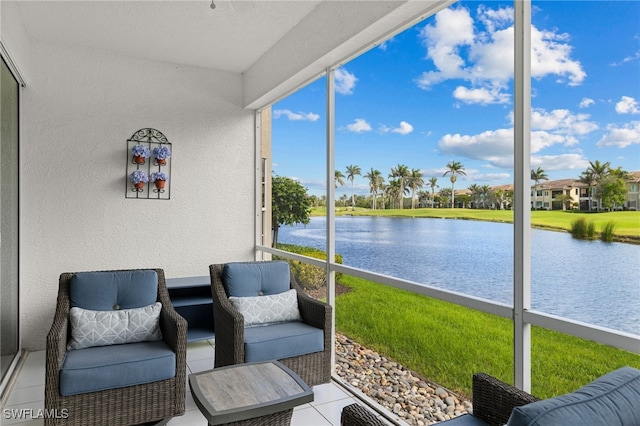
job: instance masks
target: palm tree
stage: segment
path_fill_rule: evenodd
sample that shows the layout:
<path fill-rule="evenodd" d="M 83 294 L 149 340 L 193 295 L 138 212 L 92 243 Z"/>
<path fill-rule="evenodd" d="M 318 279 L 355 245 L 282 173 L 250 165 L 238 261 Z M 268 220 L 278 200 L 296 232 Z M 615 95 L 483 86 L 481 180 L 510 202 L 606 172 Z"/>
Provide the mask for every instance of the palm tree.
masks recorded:
<path fill-rule="evenodd" d="M 477 198 L 480 192 L 480 188 L 479 185 L 474 183 L 467 188 L 471 191 L 471 199 L 473 206 L 473 208 L 478 208 Z"/>
<path fill-rule="evenodd" d="M 411 189 L 412 193 L 412 209 L 415 209 L 415 205 L 416 193 L 418 189 L 424 187 L 424 180 L 422 179 L 423 175 L 418 169 L 412 169 L 410 175 L 407 180 L 408 185 Z"/>
<path fill-rule="evenodd" d="M 410 171 L 406 165 L 398 164 L 396 167 L 391 169 L 391 174 L 388 176 L 391 178 L 397 178 L 398 180 L 397 184 L 401 187 L 401 189 L 396 196 L 400 197 L 400 203 L 399 208 L 402 209 L 403 207 L 403 196 L 405 193 L 407 186 L 407 181 L 410 175 Z"/>
<path fill-rule="evenodd" d="M 386 209 L 386 198 L 388 187 L 389 186 L 384 183 L 384 178 L 381 177 L 381 182 L 379 186 L 379 192 L 381 196 L 382 200 L 382 209 Z"/>
<path fill-rule="evenodd" d="M 491 192 L 491 187 L 488 185 L 484 185 L 480 187 L 480 195 L 483 209 L 486 208 L 486 200 L 489 196 Z"/>
<path fill-rule="evenodd" d="M 343 186 L 345 185 L 344 178 L 345 178 L 344 174 L 340 171 L 339 170 L 335 170 L 335 188 L 339 187 L 338 186 L 338 185 Z"/>
<path fill-rule="evenodd" d="M 589 198 L 588 203 L 588 210 L 592 210 L 592 187 L 594 180 L 593 173 L 588 167 L 588 169 L 582 172 L 579 178 L 579 182 L 586 184 L 588 187 Z"/>
<path fill-rule="evenodd" d="M 512 208 L 514 197 L 514 190 L 512 189 L 508 189 L 510 190 L 506 190 L 504 195 L 505 199 L 506 202 L 510 209 L 511 208 Z"/>
<path fill-rule="evenodd" d="M 422 202 L 425 200 L 429 201 L 430 196 L 429 192 L 425 190 L 419 190 L 417 194 L 418 201 L 419 206 L 423 206 L 426 205 Z"/>
<path fill-rule="evenodd" d="M 626 180 L 630 178 L 630 173 L 624 170 L 623 170 L 620 166 L 615 169 L 613 169 L 609 168 L 609 174 L 621 179 Z"/>
<path fill-rule="evenodd" d="M 377 203 L 377 194 L 384 180 L 380 171 L 375 169 L 371 168 L 369 172 L 363 176 L 369 180 L 370 191 L 372 195 L 372 209 L 376 211 Z"/>
<path fill-rule="evenodd" d="M 593 179 L 596 185 L 596 192 L 598 196 L 598 209 L 602 209 L 602 199 L 601 195 L 602 191 L 600 187 L 602 180 L 610 174 L 610 162 L 602 163 L 598 160 L 594 162 L 589 162 L 590 164 L 588 170 L 591 170 Z"/>
<path fill-rule="evenodd" d="M 450 178 L 451 184 L 451 208 L 454 208 L 455 204 L 454 203 L 455 192 L 454 191 L 454 185 L 457 179 L 456 174 L 464 176 L 466 175 L 465 170 L 464 172 L 464 167 L 461 163 L 456 161 L 452 161 L 446 165 L 448 170 L 442 175 L 445 176 L 450 173 L 451 174 Z"/>
<path fill-rule="evenodd" d="M 347 177 L 347 179 L 351 181 L 352 191 L 352 210 L 356 209 L 355 208 L 355 203 L 354 184 L 354 180 L 356 175 L 361 175 L 361 170 L 359 166 L 355 165 L 350 165 L 346 167 Z"/>
<path fill-rule="evenodd" d="M 435 202 L 435 188 L 439 187 L 437 184 L 437 178 L 435 177 L 431 177 L 429 180 L 429 185 L 431 188 L 431 205 L 433 209 Z"/>
<path fill-rule="evenodd" d="M 537 204 L 536 200 L 537 194 L 537 187 L 540 180 L 548 180 L 548 177 L 545 172 L 541 167 L 539 167 L 535 170 L 531 169 L 531 180 L 534 180 L 535 184 L 534 185 L 534 196 L 533 207 L 536 211 L 537 209 Z"/>
<path fill-rule="evenodd" d="M 499 210 L 503 210 L 504 209 L 505 195 L 505 190 L 503 189 L 498 189 L 493 192 L 496 201 L 499 206 L 498 208 Z"/>
<path fill-rule="evenodd" d="M 444 201 L 446 200 L 450 200 L 452 192 L 451 188 L 442 188 L 439 192 L 439 201 L 440 205 L 445 205 Z"/>
<path fill-rule="evenodd" d="M 386 191 L 391 201 L 391 208 L 395 208 L 394 201 L 400 198 L 402 202 L 401 196 L 402 198 L 403 189 L 401 189 L 401 184 L 399 179 L 391 179 L 387 187 L 386 186 Z"/>

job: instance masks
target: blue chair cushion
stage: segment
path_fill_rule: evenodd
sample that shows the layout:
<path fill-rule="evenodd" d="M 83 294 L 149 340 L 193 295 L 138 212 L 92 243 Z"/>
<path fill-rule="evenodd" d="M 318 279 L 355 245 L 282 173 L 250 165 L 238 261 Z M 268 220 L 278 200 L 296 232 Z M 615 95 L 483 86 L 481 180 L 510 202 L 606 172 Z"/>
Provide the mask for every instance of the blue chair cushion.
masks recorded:
<path fill-rule="evenodd" d="M 131 271 L 96 272 L 83 272 L 77 273 L 70 279 L 70 299 L 71 307 L 78 307 L 89 310 L 102 311 L 137 308 L 151 305 L 157 301 L 157 295 L 158 277 L 156 272 L 152 270 L 133 270 Z"/>
<path fill-rule="evenodd" d="M 255 327 L 245 328 L 244 333 L 244 340 L 245 362 L 252 362 L 276 360 L 308 354 L 324 350 L 324 331 L 301 322 L 288 322 L 276 324 Z"/>
<path fill-rule="evenodd" d="M 457 426 L 488 426 L 488 424 L 476 417 L 470 414 L 464 414 L 453 419 L 444 421 L 438 423 L 438 425 Z"/>
<path fill-rule="evenodd" d="M 261 262 L 238 262 L 228 263 L 224 265 L 222 273 L 222 279 L 227 296 L 240 297 L 253 297 L 257 296 L 278 294 L 290 289 L 290 272 L 288 263 L 284 261 L 269 261 Z"/>
<path fill-rule="evenodd" d="M 623 367 L 601 377 L 574 392 L 557 397 L 531 403 L 514 409 L 507 424 L 509 426 L 575 426 L 598 425 L 617 426 L 640 425 L 640 370 L 630 367 Z"/>
<path fill-rule="evenodd" d="M 173 378 L 176 373 L 176 365 L 175 354 L 168 345 L 162 341 L 95 347 L 77 350 L 72 350 L 67 352 L 60 374 L 60 395 L 67 396 L 148 383 Z"/>

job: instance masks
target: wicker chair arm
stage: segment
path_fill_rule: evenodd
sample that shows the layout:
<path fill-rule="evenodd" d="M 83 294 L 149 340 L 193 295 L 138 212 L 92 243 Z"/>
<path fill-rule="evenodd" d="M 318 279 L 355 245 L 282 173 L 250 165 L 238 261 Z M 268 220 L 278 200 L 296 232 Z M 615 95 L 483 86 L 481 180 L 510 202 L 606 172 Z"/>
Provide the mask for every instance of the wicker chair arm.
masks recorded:
<path fill-rule="evenodd" d="M 176 353 L 183 349 L 183 346 L 186 351 L 187 329 L 188 328 L 186 320 L 181 316 L 170 306 L 163 305 L 160 315 L 160 325 L 163 336 L 163 339 Z"/>
<path fill-rule="evenodd" d="M 540 400 L 538 398 L 522 390 L 501 381 L 485 373 L 477 373 L 473 375 L 473 414 L 490 425 L 503 425 L 507 423 L 512 411 L 516 407 Z"/>
<path fill-rule="evenodd" d="M 58 397 L 59 393 L 58 394 L 60 375 L 60 371 L 65 358 L 68 335 L 68 315 L 57 307 L 52 326 L 46 338 L 45 381 L 45 401 L 46 407 L 53 407 Z"/>
<path fill-rule="evenodd" d="M 344 407 L 341 413 L 341 426 L 384 426 L 388 424 L 384 422 L 373 413 L 363 406 L 357 403 L 353 403 Z"/>
<path fill-rule="evenodd" d="M 60 275 L 60 286 L 52 325 L 46 339 L 47 359 L 46 361 L 47 373 L 55 374 L 57 382 L 58 373 L 61 368 L 66 352 L 66 348 L 69 337 L 69 317 L 70 303 L 68 282 L 73 273 L 65 273 Z"/>
<path fill-rule="evenodd" d="M 162 309 L 160 315 L 160 326 L 163 336 L 163 340 L 177 353 L 186 352 L 187 333 L 188 327 L 187 321 L 174 309 L 167 289 L 163 270 L 155 269 L 158 276 L 158 298 L 162 305 Z"/>
<path fill-rule="evenodd" d="M 244 362 L 244 317 L 229 301 L 223 286 L 222 277 L 223 264 L 210 264 L 211 286 L 213 303 L 214 319 L 214 328 L 216 343 L 215 347 L 216 351 L 214 361 L 215 367 L 238 364 Z"/>
<path fill-rule="evenodd" d="M 313 298 L 306 294 L 293 277 L 291 279 L 291 287 L 297 291 L 298 306 L 304 323 L 308 324 L 314 327 L 326 330 L 330 329 L 332 316 L 332 308 L 329 304 Z"/>

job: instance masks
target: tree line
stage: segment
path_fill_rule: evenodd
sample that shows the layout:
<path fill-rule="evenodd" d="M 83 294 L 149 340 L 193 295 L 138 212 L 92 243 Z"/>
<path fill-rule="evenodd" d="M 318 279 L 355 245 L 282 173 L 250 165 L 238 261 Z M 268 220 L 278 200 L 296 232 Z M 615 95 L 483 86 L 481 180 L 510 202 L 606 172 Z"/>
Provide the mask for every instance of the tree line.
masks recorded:
<path fill-rule="evenodd" d="M 449 176 L 450 186 L 443 187 L 436 194 L 436 188 L 440 188 L 437 177 L 432 176 L 425 180 L 424 174 L 418 169 L 401 164 L 391 168 L 386 181 L 381 171 L 372 168 L 364 174 L 358 165 L 348 165 L 344 172 L 335 169 L 335 187 L 346 185 L 345 180 L 350 182 L 351 190 L 351 197 L 344 195 L 338 200 L 345 208 L 350 200 L 350 208 L 361 207 L 376 209 L 427 207 L 450 207 L 492 208 L 503 209 L 510 208 L 513 203 L 513 190 L 509 189 L 493 188 L 488 185 L 472 184 L 467 188 L 471 194 L 455 194 L 455 185 L 458 176 L 466 176 L 465 168 L 460 162 L 452 161 L 447 164 L 443 177 Z M 613 168 L 609 162 L 603 163 L 598 160 L 589 163 L 588 168 L 579 175 L 578 181 L 587 185 L 589 200 L 588 209 L 614 209 L 623 206 L 626 198 L 626 181 L 631 175 L 620 167 Z M 549 180 L 545 170 L 540 167 L 531 170 L 531 179 L 534 183 L 533 200 L 533 208 L 536 208 L 536 199 L 540 181 Z M 356 196 L 354 183 L 356 176 L 362 176 L 368 180 L 370 197 Z M 578 208 L 570 195 L 564 193 L 552 199 L 568 208 Z M 323 197 L 312 199 L 313 205 L 323 204 Z"/>
<path fill-rule="evenodd" d="M 378 200 L 382 201 L 382 208 L 394 208 L 403 209 L 405 197 L 410 195 L 410 205 L 412 209 L 416 209 L 416 202 L 421 203 L 425 200 L 431 200 L 432 207 L 436 198 L 435 189 L 439 187 L 437 177 L 430 177 L 426 183 L 423 174 L 419 169 L 411 168 L 403 164 L 399 164 L 391 169 L 387 182 L 381 171 L 373 168 L 363 175 L 360 167 L 356 165 L 350 165 L 346 167 L 346 175 L 339 170 L 335 171 L 335 187 L 345 186 L 345 179 L 351 182 L 351 208 L 357 207 L 356 198 L 354 187 L 354 181 L 356 176 L 360 175 L 367 179 L 369 183 L 372 210 L 378 209 Z M 438 192 L 439 197 L 446 197 L 449 208 L 455 205 L 454 195 L 455 196 L 454 186 L 458 175 L 466 175 L 464 167 L 460 162 L 452 161 L 446 165 L 447 170 L 442 177 L 449 175 L 451 186 L 450 190 L 444 189 Z M 431 193 L 421 189 L 427 186 L 431 188 Z"/>
<path fill-rule="evenodd" d="M 400 164 L 391 168 L 387 182 L 380 171 L 372 168 L 363 175 L 360 166 L 350 165 L 346 167 L 346 175 L 339 170 L 335 170 L 335 187 L 345 186 L 345 179 L 351 183 L 351 198 L 344 194 L 338 201 L 346 208 L 349 201 L 352 208 L 359 207 L 376 209 L 400 208 L 410 207 L 415 210 L 416 205 L 430 207 L 455 207 L 457 202 L 459 207 L 507 209 L 511 207 L 513 200 L 513 190 L 508 189 L 492 188 L 488 185 L 471 184 L 468 188 L 471 194 L 455 194 L 455 184 L 458 176 L 466 176 L 465 167 L 459 162 L 453 161 L 447 164 L 445 172 L 442 177 L 449 176 L 451 187 L 441 188 L 436 195 L 435 188 L 440 188 L 437 177 L 431 177 L 425 182 L 423 173 L 418 169 L 409 169 L 406 165 Z M 326 196 L 318 197 L 314 195 L 309 196 L 306 188 L 293 179 L 280 176 L 272 176 L 272 226 L 274 247 L 276 245 L 279 226 L 300 223 L 309 223 L 311 207 L 326 204 Z M 597 160 L 590 163 L 586 170 L 582 172 L 578 180 L 587 186 L 589 197 L 589 211 L 594 207 L 593 199 L 597 202 L 598 209 L 606 208 L 613 209 L 624 205 L 626 194 L 626 181 L 631 175 L 620 167 L 612 168 L 609 162 L 602 163 Z M 539 167 L 531 170 L 531 179 L 534 183 L 533 198 L 533 206 L 535 209 L 539 182 L 549 180 L 545 170 Z M 369 181 L 370 197 L 356 196 L 354 184 L 355 177 L 361 175 Z M 564 193 L 556 196 L 553 200 L 564 204 L 571 209 L 573 200 L 570 195 Z M 410 200 L 406 200 L 405 196 L 410 196 Z M 423 190 L 427 186 L 430 190 Z"/>

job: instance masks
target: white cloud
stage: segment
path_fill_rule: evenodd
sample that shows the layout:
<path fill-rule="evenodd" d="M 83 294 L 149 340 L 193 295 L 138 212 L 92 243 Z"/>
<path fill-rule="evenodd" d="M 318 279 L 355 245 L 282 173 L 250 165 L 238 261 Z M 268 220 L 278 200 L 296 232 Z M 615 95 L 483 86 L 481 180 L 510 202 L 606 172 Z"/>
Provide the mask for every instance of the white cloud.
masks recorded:
<path fill-rule="evenodd" d="M 496 26 L 503 27 L 513 22 L 514 16 L 513 8 L 509 7 L 504 7 L 497 9 L 490 9 L 484 5 L 480 5 L 477 10 L 478 14 L 478 18 L 483 24 L 489 32 L 494 32 Z"/>
<path fill-rule="evenodd" d="M 414 127 L 409 123 L 405 121 L 401 121 L 398 127 L 394 128 L 391 128 L 385 125 L 381 126 L 380 131 L 382 133 L 386 133 L 390 132 L 395 133 L 402 135 L 406 135 L 412 133 L 414 129 Z"/>
<path fill-rule="evenodd" d="M 615 62 L 610 65 L 615 67 L 624 65 L 625 63 L 632 62 L 638 60 L 640 60 L 640 51 L 636 51 L 631 55 L 626 57 L 620 62 Z M 640 37 L 636 36 L 636 40 Z"/>
<path fill-rule="evenodd" d="M 393 38 L 388 39 L 381 43 L 378 47 L 381 50 L 386 51 L 390 43 L 394 42 L 395 38 L 396 37 L 391 37 Z"/>
<path fill-rule="evenodd" d="M 633 54 L 633 55 L 628 56 L 623 59 L 623 63 L 631 62 L 636 60 L 640 60 L 640 51 L 638 51 Z"/>
<path fill-rule="evenodd" d="M 372 130 L 371 126 L 365 119 L 359 118 L 354 120 L 354 122 L 346 126 L 349 131 L 357 133 L 367 132 Z"/>
<path fill-rule="evenodd" d="M 414 129 L 412 125 L 405 121 L 401 121 L 399 127 L 392 130 L 392 132 L 397 133 L 402 135 L 406 135 L 412 132 L 413 132 Z"/>
<path fill-rule="evenodd" d="M 633 144 L 640 144 L 640 121 L 633 121 L 622 126 L 624 127 L 617 127 L 613 125 L 609 125 L 607 128 L 607 133 L 596 144 L 597 147 L 612 146 L 622 148 L 624 148 Z"/>
<path fill-rule="evenodd" d="M 339 68 L 334 71 L 335 87 L 336 92 L 340 94 L 347 95 L 353 94 L 355 87 L 356 83 L 358 80 L 355 75 L 349 72 L 343 68 Z"/>
<path fill-rule="evenodd" d="M 478 160 L 488 161 L 491 165 L 499 167 L 510 167 L 513 161 L 513 129 L 499 129 L 486 131 L 476 135 L 446 134 L 439 142 L 438 146 L 441 152 L 452 155 L 465 157 Z"/>
<path fill-rule="evenodd" d="M 596 103 L 595 102 L 593 99 L 587 98 L 586 97 L 582 99 L 579 105 L 580 108 L 587 108 L 592 105 Z"/>
<path fill-rule="evenodd" d="M 476 135 L 447 134 L 439 141 L 438 148 L 443 153 L 478 160 L 487 161 L 492 167 L 507 168 L 513 168 L 513 128 L 505 129 L 489 130 Z M 531 153 L 534 154 L 555 145 L 571 146 L 577 143 L 575 137 L 568 135 L 557 134 L 541 130 L 531 132 Z"/>
<path fill-rule="evenodd" d="M 558 109 L 548 112 L 543 109 L 533 109 L 531 117 L 531 125 L 532 129 L 547 131 L 552 131 L 566 135 L 584 135 L 589 133 L 598 129 L 597 124 L 588 120 L 591 116 L 587 114 L 572 114 L 569 110 L 563 109 Z"/>
<path fill-rule="evenodd" d="M 312 113 L 297 112 L 297 113 L 287 109 L 281 110 L 274 110 L 272 114 L 275 119 L 279 118 L 282 116 L 286 117 L 289 121 L 317 121 L 320 117 L 318 114 Z"/>
<path fill-rule="evenodd" d="M 508 181 L 512 178 L 510 173 L 504 172 L 484 172 L 480 170 L 467 168 L 465 170 L 466 176 L 466 180 L 473 183 L 478 182 L 487 182 L 504 181 Z M 494 168 L 491 166 L 482 166 L 488 169 L 492 170 Z M 448 181 L 446 177 L 444 178 Z M 439 175 L 442 176 L 442 173 Z"/>
<path fill-rule="evenodd" d="M 531 71 L 532 77 L 537 78 L 542 78 L 548 75 L 557 75 L 569 78 L 569 86 L 575 86 L 580 85 L 586 76 L 581 63 L 570 59 L 572 47 L 566 43 L 569 37 L 565 34 L 558 34 L 552 31 L 541 31 L 532 25 L 531 34 L 532 54 Z"/>
<path fill-rule="evenodd" d="M 626 96 L 622 96 L 621 100 L 616 104 L 615 109 L 618 114 L 640 114 L 640 109 L 638 103 L 634 98 Z"/>
<path fill-rule="evenodd" d="M 485 88 L 481 88 L 469 89 L 460 85 L 453 91 L 453 97 L 467 104 L 480 104 L 484 105 L 493 104 L 499 104 L 508 103 L 510 99 L 509 95 L 505 93 L 501 93 L 497 90 Z"/>
<path fill-rule="evenodd" d="M 574 153 L 568 154 L 553 155 L 537 156 L 532 156 L 530 162 L 532 168 L 542 167 L 547 172 L 562 170 L 578 170 L 582 171 L 589 166 L 589 161 L 580 154 Z"/>
<path fill-rule="evenodd" d="M 466 78 L 469 74 L 462 68 L 465 64 L 460 54 L 461 47 L 471 45 L 474 39 L 473 28 L 473 22 L 467 9 L 461 8 L 459 9 L 445 9 L 437 13 L 435 17 L 435 24 L 426 26 L 421 30 L 420 35 L 427 49 L 427 57 L 432 60 L 437 70 L 423 73 L 417 82 L 420 87 L 425 89 L 432 85 L 449 78 Z"/>
<path fill-rule="evenodd" d="M 427 50 L 427 58 L 432 60 L 435 69 L 423 73 L 415 81 L 420 88 L 426 89 L 445 80 L 460 79 L 469 82 L 469 88 L 458 87 L 454 93 L 455 97 L 463 102 L 484 104 L 508 102 L 509 94 L 503 92 L 513 77 L 513 45 L 514 33 L 512 8 L 491 9 L 482 5 L 478 7 L 477 24 L 482 24 L 484 31 L 475 27 L 468 9 L 461 7 L 454 9 L 444 9 L 436 14 L 434 24 L 427 25 L 420 31 L 420 36 Z M 572 86 L 581 84 L 586 75 L 579 61 L 571 59 L 572 48 L 568 43 L 568 36 L 554 31 L 541 31 L 532 26 L 532 53 L 531 73 L 534 78 L 542 78 L 553 74 L 569 81 L 566 83 Z M 466 59 L 462 55 L 463 51 L 468 52 Z"/>

